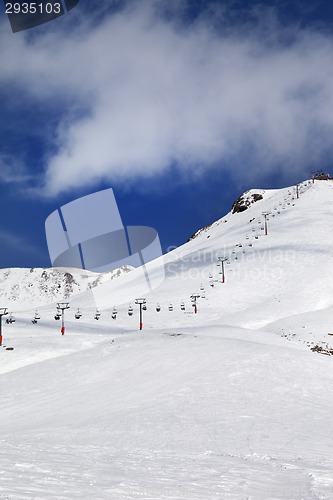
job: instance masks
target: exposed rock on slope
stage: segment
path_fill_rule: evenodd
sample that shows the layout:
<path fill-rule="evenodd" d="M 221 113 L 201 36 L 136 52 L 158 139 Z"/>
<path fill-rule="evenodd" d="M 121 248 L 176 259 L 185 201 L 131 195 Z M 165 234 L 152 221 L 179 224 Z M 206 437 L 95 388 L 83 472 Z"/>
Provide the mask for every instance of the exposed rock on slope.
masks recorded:
<path fill-rule="evenodd" d="M 242 212 L 248 209 L 251 205 L 252 204 L 258 201 L 263 199 L 263 194 L 256 192 L 248 191 L 243 194 L 233 203 L 232 208 L 232 213 L 237 213 Z"/>

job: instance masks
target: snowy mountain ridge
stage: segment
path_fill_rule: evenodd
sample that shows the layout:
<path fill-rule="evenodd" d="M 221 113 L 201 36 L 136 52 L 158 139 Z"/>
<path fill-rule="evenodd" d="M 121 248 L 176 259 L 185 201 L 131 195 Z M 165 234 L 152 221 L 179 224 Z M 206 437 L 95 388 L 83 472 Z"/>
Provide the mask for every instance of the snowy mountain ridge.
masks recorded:
<path fill-rule="evenodd" d="M 81 269 L 71 268 L 32 268 L 28 269 L 20 268 L 0 269 L 0 295 L 3 304 L 12 309 L 18 310 L 28 308 L 35 308 L 57 301 L 69 300 L 72 295 L 90 290 L 110 280 L 117 278 L 123 274 L 130 272 L 133 268 L 130 266 L 122 266 L 121 268 L 103 273 L 95 273 Z"/>

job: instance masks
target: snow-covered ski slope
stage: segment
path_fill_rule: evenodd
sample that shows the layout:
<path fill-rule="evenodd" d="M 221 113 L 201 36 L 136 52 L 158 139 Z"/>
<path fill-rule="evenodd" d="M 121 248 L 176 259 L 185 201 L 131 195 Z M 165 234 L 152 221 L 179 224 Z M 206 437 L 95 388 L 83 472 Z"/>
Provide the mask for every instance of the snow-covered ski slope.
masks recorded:
<path fill-rule="evenodd" d="M 159 288 L 145 295 L 148 310 L 143 312 L 143 331 L 139 331 L 138 307 L 133 303 L 143 275 L 137 269 L 119 277 L 109 285 L 97 287 L 94 300 L 86 292 L 70 300 L 71 309 L 66 312 L 66 335 L 60 336 L 60 324 L 54 320 L 55 304 L 40 308 L 41 320 L 35 325 L 30 324 L 33 311 L 14 312 L 17 322 L 3 327 L 4 345 L 0 351 L 1 445 L 0 498 L 13 499 L 208 499 L 333 499 L 332 417 L 333 357 L 310 351 L 316 346 L 328 352 L 333 348 L 333 268 L 332 255 L 333 233 L 333 182 L 319 181 L 312 185 L 307 181 L 301 185 L 299 200 L 293 187 L 275 191 L 255 190 L 246 194 L 259 193 L 264 197 L 244 212 L 226 215 L 185 245 L 148 265 L 151 273 L 166 273 L 166 278 Z M 230 258 L 225 263 L 225 283 L 221 282 L 217 257 Z M 198 313 L 194 314 L 190 299 L 192 293 L 198 293 Z M 268 212 L 268 235 L 265 236 L 263 212 Z M 76 322 L 74 315 L 78 306 L 83 317 Z M 117 308 L 117 320 L 110 319 L 113 306 Z M 132 317 L 127 314 L 129 301 L 135 310 Z M 94 320 L 96 304 L 101 313 L 100 320 Z M 158 302 L 162 311 L 155 311 Z"/>

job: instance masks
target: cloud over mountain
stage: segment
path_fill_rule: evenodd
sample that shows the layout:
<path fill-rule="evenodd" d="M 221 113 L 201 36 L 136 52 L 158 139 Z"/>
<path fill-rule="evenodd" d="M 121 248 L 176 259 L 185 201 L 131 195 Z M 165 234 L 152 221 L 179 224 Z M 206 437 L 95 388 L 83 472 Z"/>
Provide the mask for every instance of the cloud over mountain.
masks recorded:
<path fill-rule="evenodd" d="M 66 31 L 60 23 L 50 30 L 13 36 L 3 29 L 0 41 L 8 59 L 0 75 L 1 86 L 15 85 L 33 105 L 37 104 L 59 114 L 51 131 L 53 146 L 45 160 L 44 192 L 50 195 L 103 180 L 114 182 L 155 177 L 175 164 L 181 173 L 192 169 L 198 172 L 218 166 L 227 170 L 233 166 L 236 175 L 250 176 L 262 171 L 272 173 L 279 169 L 282 174 L 288 175 L 288 170 L 295 169 L 303 174 L 322 161 L 332 152 L 333 114 L 333 85 L 331 57 L 333 49 L 333 36 L 312 30 L 284 28 L 271 16 L 257 17 L 252 24 L 235 24 L 230 28 L 221 16 L 221 27 L 217 30 L 210 16 L 204 16 L 194 23 L 177 22 L 176 17 L 166 18 L 153 1 L 132 4 L 113 14 L 105 15 L 103 20 L 89 22 L 77 14 L 75 26 Z"/>

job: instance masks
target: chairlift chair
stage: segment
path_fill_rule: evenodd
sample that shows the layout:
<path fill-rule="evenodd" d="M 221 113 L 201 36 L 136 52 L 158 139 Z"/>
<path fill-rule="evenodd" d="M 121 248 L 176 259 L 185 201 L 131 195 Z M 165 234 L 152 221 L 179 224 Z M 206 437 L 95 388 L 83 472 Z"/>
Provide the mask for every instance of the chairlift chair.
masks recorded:
<path fill-rule="evenodd" d="M 7 318 L 6 319 L 6 324 L 11 324 L 13 322 L 11 317 Z"/>
<path fill-rule="evenodd" d="M 100 318 L 101 313 L 97 310 L 99 309 L 96 309 L 96 312 L 94 318 L 95 320 L 99 320 Z"/>
<path fill-rule="evenodd" d="M 180 307 L 182 311 L 185 311 L 185 305 L 184 301 L 181 301 L 181 303 Z"/>
<path fill-rule="evenodd" d="M 129 304 L 128 313 L 129 316 L 132 316 L 133 314 L 133 308 L 131 304 Z"/>
<path fill-rule="evenodd" d="M 82 314 L 79 309 L 78 309 L 75 315 L 75 319 L 77 319 L 77 320 L 81 318 L 82 316 Z"/>
<path fill-rule="evenodd" d="M 147 309 L 147 305 L 144 303 L 143 302 L 142 309 L 142 310 L 146 311 Z"/>
<path fill-rule="evenodd" d="M 37 324 L 37 323 L 40 318 L 40 314 L 39 316 L 37 309 L 35 312 L 34 318 L 33 316 L 32 322 L 33 324 Z"/>
<path fill-rule="evenodd" d="M 172 303 L 169 303 L 169 309 L 168 307 L 169 311 L 173 311 L 173 307 Z"/>
<path fill-rule="evenodd" d="M 157 303 L 156 306 L 156 312 L 160 312 L 161 308 L 159 303 Z"/>

